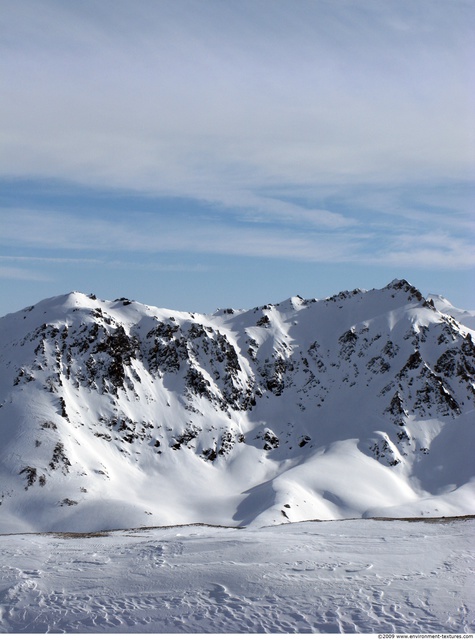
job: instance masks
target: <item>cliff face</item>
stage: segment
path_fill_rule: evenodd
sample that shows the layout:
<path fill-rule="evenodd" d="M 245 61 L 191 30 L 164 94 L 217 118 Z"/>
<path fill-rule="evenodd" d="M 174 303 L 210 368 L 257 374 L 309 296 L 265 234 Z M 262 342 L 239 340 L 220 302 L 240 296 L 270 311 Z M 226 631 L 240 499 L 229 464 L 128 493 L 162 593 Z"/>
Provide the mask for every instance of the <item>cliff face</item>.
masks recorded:
<path fill-rule="evenodd" d="M 378 515 L 460 515 L 475 512 L 473 448 L 475 392 L 475 332 L 455 320 L 445 299 L 443 313 L 437 300 L 426 299 L 406 281 L 394 281 L 382 290 L 344 292 L 326 300 L 305 300 L 297 296 L 282 303 L 248 310 L 221 310 L 210 316 L 152 308 L 124 299 L 108 302 L 78 293 L 54 298 L 0 319 L 0 520 L 2 531 L 45 530 L 76 530 L 198 522 L 240 525 Z"/>

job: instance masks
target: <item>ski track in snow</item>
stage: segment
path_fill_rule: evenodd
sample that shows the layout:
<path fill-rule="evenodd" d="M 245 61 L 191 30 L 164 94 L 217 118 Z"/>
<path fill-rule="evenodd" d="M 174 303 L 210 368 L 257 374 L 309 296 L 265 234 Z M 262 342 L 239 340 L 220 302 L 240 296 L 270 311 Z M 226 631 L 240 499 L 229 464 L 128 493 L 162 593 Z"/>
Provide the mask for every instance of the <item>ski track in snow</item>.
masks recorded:
<path fill-rule="evenodd" d="M 279 633 L 345 632 L 350 633 L 469 633 L 474 631 L 475 584 L 473 577 L 475 553 L 475 520 L 461 520 L 422 522 L 363 520 L 301 523 L 274 527 L 236 530 L 195 525 L 180 527 L 117 531 L 89 537 L 73 534 L 34 534 L 4 535 L 0 537 L 0 633 L 70 632 Z"/>

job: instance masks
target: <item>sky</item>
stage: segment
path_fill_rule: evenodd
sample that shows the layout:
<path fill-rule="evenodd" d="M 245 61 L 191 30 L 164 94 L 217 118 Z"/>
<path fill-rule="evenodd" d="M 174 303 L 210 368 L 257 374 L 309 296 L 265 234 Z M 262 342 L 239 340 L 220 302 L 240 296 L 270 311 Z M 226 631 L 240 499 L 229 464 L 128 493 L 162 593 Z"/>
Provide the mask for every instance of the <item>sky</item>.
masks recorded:
<path fill-rule="evenodd" d="M 352 288 L 380 288 L 395 278 L 406 278 L 425 294 L 438 292 L 463 309 L 475 309 L 474 125 L 475 115 L 475 1 L 469 0 L 115 0 L 0 0 L 0 316 L 49 297 L 76 290 L 107 299 L 126 297 L 157 307 L 209 313 L 223 307 L 248 308 L 298 295 L 321 298 Z"/>

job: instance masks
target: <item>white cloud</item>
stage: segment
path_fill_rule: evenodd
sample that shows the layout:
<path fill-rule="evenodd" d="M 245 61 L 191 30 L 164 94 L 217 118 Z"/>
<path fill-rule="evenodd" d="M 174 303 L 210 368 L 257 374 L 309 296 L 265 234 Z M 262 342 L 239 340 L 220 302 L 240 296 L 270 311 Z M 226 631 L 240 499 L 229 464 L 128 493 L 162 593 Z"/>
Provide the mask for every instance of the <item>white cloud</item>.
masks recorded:
<path fill-rule="evenodd" d="M 27 269 L 11 266 L 0 266 L 0 279 L 17 281 L 18 280 L 33 282 L 48 281 L 51 279 L 43 273 L 31 269 Z"/>
<path fill-rule="evenodd" d="M 366 262 L 370 264 L 399 267 L 403 265 L 408 268 L 431 268 L 448 270 L 467 269 L 475 267 L 475 255 L 473 237 L 457 235 L 451 235 L 448 230 L 438 230 L 436 226 L 429 225 L 424 230 L 422 226 L 413 233 L 397 233 L 392 235 L 380 248 L 367 257 Z"/>
<path fill-rule="evenodd" d="M 54 212 L 15 209 L 3 213 L 3 242 L 12 246 L 34 247 L 40 249 L 53 249 L 57 251 L 82 251 L 87 250 L 112 254 L 120 251 L 149 253 L 185 251 L 189 252 L 310 259 L 317 256 L 335 259 L 341 254 L 342 235 L 333 242 L 329 236 L 320 238 L 297 229 L 272 229 L 242 225 L 235 226 L 217 223 L 215 219 L 189 216 L 184 219 L 176 219 L 172 217 L 130 214 L 130 222 L 119 222 L 112 216 L 109 220 Z M 355 241 L 348 235 L 344 244 Z"/>
<path fill-rule="evenodd" d="M 102 261 L 98 259 L 80 258 L 50 257 L 32 256 L 0 255 L 0 262 L 34 263 L 56 265 L 85 265 L 83 264 L 94 266 L 102 263 Z M 40 241 L 37 245 L 38 247 L 42 246 Z M 15 242 L 14 238 L 11 239 Z"/>
<path fill-rule="evenodd" d="M 87 202 L 79 215 L 57 210 L 6 208 L 2 210 L 2 242 L 26 252 L 48 251 L 65 264 L 92 265 L 80 252 L 95 251 L 101 266 L 117 263 L 117 251 L 127 254 L 119 261 L 139 268 L 141 254 L 151 261 L 174 252 L 273 258 L 331 264 L 464 268 L 473 265 L 473 209 L 464 187 L 474 168 L 472 65 L 471 2 L 438 0 L 359 0 L 300 0 L 294 4 L 284 0 L 140 0 L 85 0 L 77 4 L 53 0 L 17 0 L 3 5 L 0 20 L 0 57 L 3 66 L 0 111 L 0 176 L 57 180 L 145 194 L 194 198 L 206 203 L 209 211 L 185 215 L 129 212 L 129 218 L 87 210 Z M 52 258 L 23 257 L 3 268 L 2 277 L 39 279 Z M 37 260 L 38 270 L 30 269 L 27 260 Z M 436 188 L 442 184 L 453 183 L 453 190 Z M 190 267 L 177 259 L 176 270 Z M 154 268 L 165 268 L 159 259 Z"/>
<path fill-rule="evenodd" d="M 183 252 L 189 255 L 203 254 L 266 258 L 327 264 L 384 265 L 389 267 L 414 266 L 427 268 L 464 269 L 475 265 L 475 253 L 469 236 L 450 234 L 450 219 L 444 229 L 420 224 L 409 233 L 400 229 L 390 235 L 377 221 L 348 230 L 336 228 L 320 231 L 296 226 L 270 227 L 266 225 L 226 224 L 212 217 L 192 216 L 169 217 L 134 214 L 126 221 L 113 218 L 101 219 L 55 212 L 13 210 L 4 222 L 4 241 L 12 247 L 27 247 L 31 250 L 54 250 L 54 258 L 10 257 L 12 261 L 29 261 L 67 263 L 89 266 L 133 265 L 137 268 L 147 267 L 140 256 L 152 258 L 150 269 L 183 270 L 185 266 L 180 262 L 165 268 L 163 260 L 168 254 Z M 64 255 L 86 250 L 100 256 L 92 259 Z"/>
<path fill-rule="evenodd" d="M 49 268 L 61 266 L 65 267 L 94 268 L 134 271 L 161 272 L 169 273 L 178 272 L 200 272 L 204 273 L 210 271 L 210 267 L 199 263 L 172 262 L 168 260 L 161 262 L 152 259 L 146 262 L 142 262 L 135 260 L 119 260 L 104 256 L 99 259 L 93 259 L 81 257 L 77 258 L 53 257 L 48 257 L 32 255 L 15 256 L 9 255 L 0 255 L 0 278 L 11 280 L 40 281 L 50 281 L 54 278 L 44 272 Z M 36 265 L 36 269 L 12 266 L 14 263 Z M 63 247 L 57 247 L 58 251 L 62 251 Z M 7 267 L 1 264 L 6 263 Z"/>
<path fill-rule="evenodd" d="M 261 0 L 229 2 L 174 0 L 133 2 L 129 1 L 65 3 L 51 0 L 19 0 L 3 8 L 4 37 L 0 52 L 5 70 L 1 113 L 3 150 L 0 171 L 5 175 L 45 176 L 94 184 L 205 198 L 231 206 L 250 206 L 259 215 L 282 217 L 307 215 L 257 196 L 259 188 L 284 184 L 299 186 L 368 181 L 373 183 L 425 179 L 467 179 L 473 166 L 473 149 L 467 133 L 473 120 L 473 97 L 470 93 L 470 3 L 433 0 L 359 3 L 318 1 L 293 3 Z M 334 226 L 347 225 L 338 214 L 314 212 L 320 224 Z"/>

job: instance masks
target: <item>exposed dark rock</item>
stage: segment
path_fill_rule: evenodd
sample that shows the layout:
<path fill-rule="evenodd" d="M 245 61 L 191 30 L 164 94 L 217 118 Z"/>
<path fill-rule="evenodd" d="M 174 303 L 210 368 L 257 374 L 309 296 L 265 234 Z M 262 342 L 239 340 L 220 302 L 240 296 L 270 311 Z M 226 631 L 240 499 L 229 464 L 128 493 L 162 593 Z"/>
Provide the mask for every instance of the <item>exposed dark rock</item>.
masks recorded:
<path fill-rule="evenodd" d="M 50 469 L 53 470 L 60 468 L 65 475 L 69 472 L 69 467 L 71 467 L 71 463 L 65 454 L 64 445 L 62 442 L 58 442 L 54 449 L 52 458 L 49 464 Z"/>
<path fill-rule="evenodd" d="M 256 326 L 263 327 L 268 327 L 270 324 L 270 320 L 268 316 L 267 315 L 263 315 L 256 323 Z"/>
<path fill-rule="evenodd" d="M 37 476 L 37 469 L 33 467 L 28 466 L 19 471 L 20 475 L 25 474 L 27 481 L 27 485 L 24 490 L 27 490 L 29 486 L 30 487 L 36 482 Z"/>

